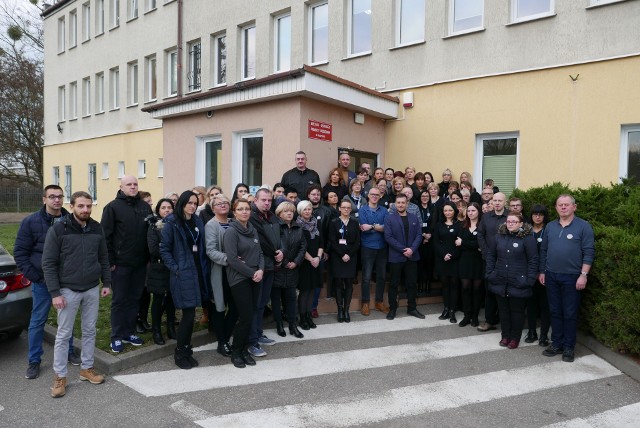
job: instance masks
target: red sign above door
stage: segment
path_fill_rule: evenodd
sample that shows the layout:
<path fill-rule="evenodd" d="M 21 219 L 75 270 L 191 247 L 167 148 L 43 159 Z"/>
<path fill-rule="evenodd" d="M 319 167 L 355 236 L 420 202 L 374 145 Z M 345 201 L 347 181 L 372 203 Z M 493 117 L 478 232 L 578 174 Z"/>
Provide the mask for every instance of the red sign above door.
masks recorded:
<path fill-rule="evenodd" d="M 308 120 L 308 138 L 317 140 L 328 141 L 332 141 L 332 124 L 326 123 L 321 122 L 313 120 Z"/>

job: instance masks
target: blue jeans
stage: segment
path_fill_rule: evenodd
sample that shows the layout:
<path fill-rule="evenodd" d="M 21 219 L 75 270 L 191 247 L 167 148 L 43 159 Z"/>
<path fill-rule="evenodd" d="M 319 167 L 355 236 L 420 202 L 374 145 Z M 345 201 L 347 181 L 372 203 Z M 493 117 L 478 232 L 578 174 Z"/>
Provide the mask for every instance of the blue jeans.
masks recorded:
<path fill-rule="evenodd" d="M 546 271 L 545 274 L 545 283 L 550 311 L 552 331 L 551 338 L 553 346 L 568 349 L 573 349 L 576 343 L 577 321 L 582 293 L 576 289 L 576 284 L 579 274 L 560 274 Z"/>
<path fill-rule="evenodd" d="M 253 317 L 249 334 L 248 341 L 249 346 L 255 346 L 258 342 L 258 338 L 263 335 L 263 320 L 264 310 L 271 298 L 271 292 L 275 271 L 264 271 L 262 283 L 258 286 L 259 292 L 257 307 L 254 308 Z"/>
<path fill-rule="evenodd" d="M 32 285 L 33 304 L 29 327 L 28 328 L 28 360 L 29 364 L 34 363 L 40 363 L 43 352 L 44 327 L 52 304 L 52 298 L 47 288 L 45 283 L 34 283 Z M 73 336 L 69 340 L 69 353 L 73 353 Z"/>
<path fill-rule="evenodd" d="M 384 291 L 386 274 L 387 256 L 387 248 L 379 249 L 373 249 L 362 246 L 361 249 L 362 271 L 362 290 L 361 299 L 362 303 L 368 303 L 370 300 L 370 283 L 374 266 L 376 269 L 376 279 L 375 302 L 382 302 L 384 297 Z"/>

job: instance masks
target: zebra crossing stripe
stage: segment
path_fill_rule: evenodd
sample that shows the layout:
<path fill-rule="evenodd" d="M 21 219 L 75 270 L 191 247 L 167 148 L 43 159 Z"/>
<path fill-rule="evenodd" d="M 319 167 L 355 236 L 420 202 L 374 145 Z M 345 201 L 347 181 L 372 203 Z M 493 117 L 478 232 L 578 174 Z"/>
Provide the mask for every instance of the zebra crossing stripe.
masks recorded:
<path fill-rule="evenodd" d="M 485 352 L 507 350 L 498 345 L 501 333 L 494 333 L 436 341 L 428 343 L 399 345 L 347 351 L 259 361 L 257 367 L 239 370 L 230 364 L 219 366 L 198 367 L 187 371 L 178 369 L 166 371 L 114 376 L 114 379 L 148 397 L 174 394 L 221 388 L 255 384 L 329 374 L 414 363 Z M 522 344 L 529 347 L 535 344 Z"/>
<path fill-rule="evenodd" d="M 298 342 L 302 340 L 313 340 L 362 335 L 389 332 L 403 331 L 407 330 L 436 327 L 457 326 L 457 324 L 452 324 L 447 320 L 443 321 L 438 319 L 438 314 L 433 315 L 427 315 L 425 319 L 419 319 L 411 316 L 399 317 L 392 321 L 384 319 L 378 319 L 346 323 L 340 323 L 318 324 L 316 329 L 302 332 L 306 336 L 302 339 L 298 339 L 290 335 L 283 337 L 279 337 L 275 330 L 265 330 L 264 333 L 269 337 L 276 340 L 277 343 Z M 202 351 L 207 351 L 216 349 L 217 343 L 209 344 L 194 349 L 195 352 Z"/>
<path fill-rule="evenodd" d="M 223 427 L 227 428 L 252 426 L 257 421 L 269 421 L 269 425 L 278 427 L 325 426 L 335 427 L 372 424 L 403 417 L 412 416 L 510 397 L 620 375 L 620 371 L 595 355 L 591 355 L 576 359 L 572 364 L 559 361 L 522 368 L 498 371 L 426 384 L 397 388 L 382 392 L 365 394 L 318 403 L 305 403 L 217 416 L 194 422 L 203 427 Z"/>
<path fill-rule="evenodd" d="M 614 427 L 618 428 L 633 427 L 638 427 L 640 424 L 640 403 L 633 404 L 610 410 L 587 417 L 583 418 L 578 418 L 550 425 L 544 428 L 599 428 Z"/>

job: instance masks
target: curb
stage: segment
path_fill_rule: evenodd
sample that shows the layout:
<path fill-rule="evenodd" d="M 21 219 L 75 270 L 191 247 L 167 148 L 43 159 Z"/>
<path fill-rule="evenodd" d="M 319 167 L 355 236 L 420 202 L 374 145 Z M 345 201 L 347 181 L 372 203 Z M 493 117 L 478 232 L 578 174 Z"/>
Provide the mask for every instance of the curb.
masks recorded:
<path fill-rule="evenodd" d="M 132 351 L 120 354 L 112 354 L 96 348 L 94 352 L 94 367 L 104 374 L 112 374 L 169 356 L 173 355 L 175 348 L 176 341 L 167 339 L 165 345 L 151 345 Z M 193 334 L 192 339 L 192 343 L 194 347 L 212 343 L 216 340 L 205 330 Z M 54 344 L 57 328 L 47 324 L 45 326 L 45 340 L 49 343 Z M 82 346 L 82 340 L 74 337 L 74 347 L 81 350 Z"/>
<path fill-rule="evenodd" d="M 636 381 L 640 383 L 640 365 L 629 356 L 626 354 L 619 354 L 597 340 L 592 336 L 578 330 L 577 338 L 578 342 L 590 350 L 599 357 L 603 359 Z"/>

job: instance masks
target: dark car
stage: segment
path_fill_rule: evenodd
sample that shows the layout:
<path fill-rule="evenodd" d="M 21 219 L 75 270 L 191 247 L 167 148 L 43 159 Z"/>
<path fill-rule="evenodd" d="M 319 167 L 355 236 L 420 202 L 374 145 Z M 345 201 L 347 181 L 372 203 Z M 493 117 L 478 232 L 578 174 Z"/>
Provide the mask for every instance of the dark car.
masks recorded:
<path fill-rule="evenodd" d="M 18 269 L 12 256 L 0 244 L 0 337 L 8 336 L 10 338 L 17 338 L 25 328 L 29 325 L 32 306 L 32 300 L 31 283 Z"/>

